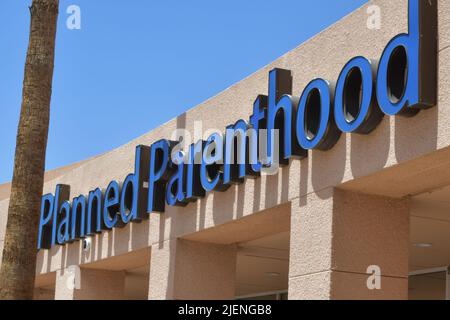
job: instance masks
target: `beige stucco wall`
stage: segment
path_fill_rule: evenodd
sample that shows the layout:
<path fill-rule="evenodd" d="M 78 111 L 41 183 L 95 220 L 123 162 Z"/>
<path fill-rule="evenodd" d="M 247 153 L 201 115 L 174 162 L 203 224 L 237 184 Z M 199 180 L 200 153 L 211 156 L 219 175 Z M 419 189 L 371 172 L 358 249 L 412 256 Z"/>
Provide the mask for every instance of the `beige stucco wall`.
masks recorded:
<path fill-rule="evenodd" d="M 328 198 L 324 199 L 314 194 L 307 195 L 291 202 L 291 218 L 289 284 L 289 299 L 408 299 L 409 220 L 409 201 L 405 199 L 397 199 L 330 188 L 322 191 Z M 369 266 L 379 267 L 382 285 L 379 290 L 368 290 L 367 283 L 368 276 L 367 270 Z"/>
<path fill-rule="evenodd" d="M 307 159 L 292 161 L 290 166 L 282 169 L 278 175 L 262 177 L 255 180 L 248 179 L 244 184 L 232 187 L 225 193 L 211 192 L 203 199 L 184 208 L 167 207 L 164 215 L 153 214 L 148 221 L 96 236 L 92 251 L 88 254 L 81 253 L 80 242 L 39 252 L 37 270 L 40 275 L 74 264 L 85 264 L 146 247 L 224 224 L 313 193 L 320 199 L 328 200 L 327 190 L 334 186 L 374 194 L 401 197 L 424 191 L 429 188 L 450 183 L 450 108 L 450 1 L 439 0 L 439 106 L 422 112 L 414 118 L 386 117 L 376 130 L 368 136 L 343 135 L 335 147 L 328 152 L 312 151 Z M 361 55 L 377 60 L 385 46 L 392 37 L 407 30 L 407 0 L 381 0 L 370 2 L 380 6 L 382 15 L 382 30 L 369 30 L 366 26 L 367 16 L 366 5 L 316 36 L 240 82 L 160 127 L 117 149 L 89 161 L 61 175 L 56 179 L 46 179 L 44 192 L 53 192 L 57 182 L 71 185 L 71 195 L 85 194 L 93 188 L 106 186 L 113 179 L 121 181 L 134 169 L 134 149 L 139 143 L 148 145 L 162 138 L 170 138 L 174 129 L 183 128 L 193 131 L 195 121 L 203 119 L 203 130 L 215 128 L 223 131 L 225 127 L 241 118 L 248 119 L 252 111 L 252 104 L 257 94 L 267 94 L 268 72 L 273 68 L 278 67 L 292 70 L 294 94 L 299 95 L 310 80 L 320 76 L 334 82 L 346 62 L 354 56 Z M 0 245 L 2 239 L 8 200 L 2 200 L 0 204 Z M 158 106 L 148 106 L 157 110 Z"/>
<path fill-rule="evenodd" d="M 188 299 L 198 299 L 202 300 L 215 299 L 234 299 L 235 293 L 236 246 L 232 245 L 209 244 L 178 239 L 179 240 L 171 240 L 152 246 L 152 256 L 150 269 L 149 290 L 149 299 L 174 299 L 179 300 Z"/>
<path fill-rule="evenodd" d="M 107 300 L 120 300 L 125 298 L 125 275 L 123 271 L 113 271 L 86 269 L 80 269 L 78 277 L 79 280 L 75 280 L 76 271 L 64 269 L 66 270 L 60 270 L 56 273 L 55 300 L 92 300 L 101 298 Z"/>

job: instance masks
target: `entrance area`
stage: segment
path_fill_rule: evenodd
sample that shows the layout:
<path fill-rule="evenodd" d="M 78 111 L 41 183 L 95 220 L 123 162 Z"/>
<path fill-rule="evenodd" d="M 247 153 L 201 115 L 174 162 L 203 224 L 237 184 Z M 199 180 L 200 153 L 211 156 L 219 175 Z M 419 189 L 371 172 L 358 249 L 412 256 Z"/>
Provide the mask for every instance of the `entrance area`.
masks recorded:
<path fill-rule="evenodd" d="M 239 244 L 238 249 L 236 273 L 236 298 L 239 300 L 255 299 L 260 300 L 286 300 L 288 289 L 289 255 L 289 232 L 284 232 Z"/>
<path fill-rule="evenodd" d="M 450 300 L 450 278 L 449 274 L 450 258 L 450 186 L 446 186 L 429 192 L 412 197 L 411 204 L 410 227 L 410 236 L 411 246 L 410 250 L 409 297 L 410 300 Z"/>

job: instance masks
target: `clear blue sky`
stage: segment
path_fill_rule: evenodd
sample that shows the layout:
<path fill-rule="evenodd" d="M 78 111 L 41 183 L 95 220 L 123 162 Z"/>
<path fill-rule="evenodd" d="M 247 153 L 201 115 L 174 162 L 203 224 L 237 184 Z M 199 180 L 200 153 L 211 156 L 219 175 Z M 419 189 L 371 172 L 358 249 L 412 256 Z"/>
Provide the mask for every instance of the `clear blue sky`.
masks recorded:
<path fill-rule="evenodd" d="M 60 0 L 60 14 L 58 26 L 51 120 L 47 153 L 47 170 L 63 166 L 113 149 L 147 132 L 237 82 L 303 42 L 363 4 L 366 0 L 166 0 Z M 20 109 L 23 74 L 29 27 L 28 6 L 32 0 L 0 0 L 0 183 L 11 180 L 12 174 L 16 133 Z M 74 4 L 81 8 L 81 30 L 66 29 L 67 7 Z"/>

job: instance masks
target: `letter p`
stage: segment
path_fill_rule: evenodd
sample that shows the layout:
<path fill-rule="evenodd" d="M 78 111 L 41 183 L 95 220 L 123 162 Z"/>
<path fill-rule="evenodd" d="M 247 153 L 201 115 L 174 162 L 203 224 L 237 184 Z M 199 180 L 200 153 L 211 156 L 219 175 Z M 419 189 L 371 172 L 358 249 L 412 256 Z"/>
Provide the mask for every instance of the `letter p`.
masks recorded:
<path fill-rule="evenodd" d="M 38 250 L 43 249 L 51 249 L 52 233 L 52 224 L 53 218 L 52 220 L 54 201 L 54 196 L 51 194 L 47 194 L 42 197 L 40 219 L 39 223 L 38 240 Z"/>

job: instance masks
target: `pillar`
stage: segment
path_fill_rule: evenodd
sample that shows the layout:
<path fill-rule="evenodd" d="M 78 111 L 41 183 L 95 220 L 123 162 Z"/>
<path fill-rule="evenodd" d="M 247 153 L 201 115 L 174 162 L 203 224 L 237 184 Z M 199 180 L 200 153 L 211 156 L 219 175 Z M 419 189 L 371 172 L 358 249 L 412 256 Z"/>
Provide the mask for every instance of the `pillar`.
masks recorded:
<path fill-rule="evenodd" d="M 125 278 L 125 273 L 122 271 L 115 271 L 95 269 L 87 269 L 76 267 L 74 267 L 57 271 L 55 291 L 55 300 L 117 300 L 125 298 L 124 292 Z"/>
<path fill-rule="evenodd" d="M 408 299 L 409 208 L 406 200 L 369 195 L 336 189 L 328 189 L 317 194 L 313 193 L 291 202 L 291 226 L 289 288 L 289 299 Z"/>
<path fill-rule="evenodd" d="M 236 246 L 196 242 L 179 239 L 173 239 L 152 245 L 149 287 L 149 299 L 163 299 L 176 300 L 186 299 L 193 300 L 216 299 L 234 299 L 235 293 Z"/>

